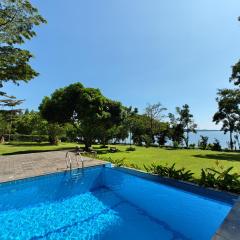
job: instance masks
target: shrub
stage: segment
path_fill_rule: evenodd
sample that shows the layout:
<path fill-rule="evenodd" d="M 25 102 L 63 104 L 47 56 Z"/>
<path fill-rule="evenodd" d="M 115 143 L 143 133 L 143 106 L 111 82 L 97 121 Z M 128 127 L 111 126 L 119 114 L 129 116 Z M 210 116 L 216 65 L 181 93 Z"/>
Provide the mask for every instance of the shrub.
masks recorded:
<path fill-rule="evenodd" d="M 221 151 L 221 146 L 219 140 L 215 139 L 212 145 L 211 150 L 214 151 Z"/>
<path fill-rule="evenodd" d="M 36 142 L 40 143 L 43 142 L 47 142 L 48 140 L 48 136 L 46 135 L 31 135 L 17 134 L 13 134 L 12 136 L 11 134 L 11 139 L 10 139 L 11 141 L 28 142 Z M 9 141 L 9 135 L 3 135 L 5 139 L 5 141 Z"/>
<path fill-rule="evenodd" d="M 178 148 L 179 147 L 179 143 L 177 141 L 173 141 L 173 148 Z"/>
<path fill-rule="evenodd" d="M 125 149 L 127 150 L 125 151 L 135 151 L 137 149 L 133 147 L 129 147 Z"/>
<path fill-rule="evenodd" d="M 190 144 L 189 147 L 191 149 L 195 149 L 196 145 L 197 144 Z"/>
<path fill-rule="evenodd" d="M 100 145 L 100 147 L 98 148 L 103 149 L 107 149 L 109 147 L 106 145 Z"/>
<path fill-rule="evenodd" d="M 199 181 L 199 184 L 204 186 L 206 187 L 210 187 L 217 188 L 221 190 L 231 191 L 233 192 L 240 193 L 240 174 L 235 173 L 231 173 L 231 171 L 233 168 L 234 167 L 229 167 L 228 169 L 222 170 L 217 171 L 217 170 L 211 168 L 203 169 L 201 171 L 201 177 Z"/>
<path fill-rule="evenodd" d="M 200 139 L 198 145 L 200 149 L 206 150 L 204 149 L 206 149 L 208 144 L 208 139 L 210 139 L 206 136 L 202 136 L 201 134 Z"/>
<path fill-rule="evenodd" d="M 193 173 L 189 170 L 184 169 L 186 168 L 176 169 L 175 166 L 175 162 L 173 165 L 169 167 L 167 166 L 157 165 L 153 164 L 149 167 L 148 167 L 144 165 L 144 168 L 148 171 L 146 172 L 151 172 L 160 176 L 172 178 L 180 180 L 187 181 L 192 180 L 193 176 Z"/>
<path fill-rule="evenodd" d="M 115 166 L 120 167 L 124 165 L 125 165 L 124 162 L 125 158 L 119 159 L 117 159 L 115 160 L 110 157 L 106 158 L 101 158 L 102 160 L 113 163 Z"/>
<path fill-rule="evenodd" d="M 137 164 L 131 163 L 127 163 L 123 165 L 125 165 L 125 166 L 130 168 L 139 169 L 140 170 L 141 169 Z"/>

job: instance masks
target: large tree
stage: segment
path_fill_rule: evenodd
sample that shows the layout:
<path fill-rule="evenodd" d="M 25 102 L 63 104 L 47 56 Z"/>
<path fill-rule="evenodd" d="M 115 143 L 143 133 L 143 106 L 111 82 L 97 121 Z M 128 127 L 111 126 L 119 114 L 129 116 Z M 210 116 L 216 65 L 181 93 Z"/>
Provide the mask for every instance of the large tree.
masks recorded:
<path fill-rule="evenodd" d="M 19 45 L 23 44 L 27 40 L 29 40 L 37 34 L 34 30 L 34 26 L 36 26 L 47 21 L 39 14 L 37 9 L 27 0 L 2 0 L 0 3 L 0 88 L 2 88 L 5 82 L 12 82 L 18 84 L 21 80 L 26 82 L 37 76 L 38 74 L 31 66 L 29 62 L 33 56 L 33 54 L 27 50 L 19 47 Z M 7 99 L 11 101 L 12 98 L 7 95 L 4 91 L 0 91 L 0 96 L 2 96 L 4 101 Z"/>
<path fill-rule="evenodd" d="M 148 105 L 145 110 L 145 114 L 148 118 L 148 125 L 150 132 L 150 136 L 153 143 L 155 140 L 154 138 L 155 134 L 155 133 L 158 129 L 158 122 L 162 120 L 164 117 L 164 116 L 163 112 L 167 110 L 165 107 L 163 107 L 161 103 L 158 103 L 154 104 L 148 104 Z"/>
<path fill-rule="evenodd" d="M 79 134 L 83 139 L 85 145 L 85 149 L 89 150 L 94 140 L 98 139 L 100 136 L 104 138 L 104 134 L 103 131 L 106 131 L 112 127 L 119 124 L 121 120 L 122 108 L 121 104 L 112 100 L 108 99 L 102 95 L 99 89 L 90 88 L 86 88 L 80 83 L 70 84 L 68 87 L 57 89 L 50 97 L 45 97 L 42 102 L 39 108 L 42 115 L 47 120 L 51 123 L 57 123 L 62 124 L 72 122 L 78 130 Z"/>
<path fill-rule="evenodd" d="M 195 133 L 196 131 L 197 125 L 194 121 L 193 116 L 190 112 L 190 109 L 188 105 L 186 104 L 182 106 L 182 108 L 177 107 L 176 110 L 179 115 L 179 121 L 183 128 L 186 134 L 183 139 L 184 139 L 187 149 L 189 146 L 189 133 L 191 132 Z"/>
<path fill-rule="evenodd" d="M 222 129 L 225 133 L 229 132 L 230 134 L 230 147 L 232 151 L 233 149 L 233 133 L 239 131 L 240 123 L 240 111 L 239 107 L 240 103 L 240 92 L 239 90 L 231 89 L 222 89 L 218 91 L 217 104 L 218 102 L 218 111 L 214 114 L 213 119 L 213 121 L 217 124 L 221 122 L 222 122 Z"/>

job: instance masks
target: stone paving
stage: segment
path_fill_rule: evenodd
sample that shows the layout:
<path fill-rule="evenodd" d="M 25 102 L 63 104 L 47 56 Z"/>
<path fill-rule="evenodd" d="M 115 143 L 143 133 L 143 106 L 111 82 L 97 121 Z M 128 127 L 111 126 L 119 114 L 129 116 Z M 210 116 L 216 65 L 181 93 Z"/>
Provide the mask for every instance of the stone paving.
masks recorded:
<path fill-rule="evenodd" d="M 67 151 L 52 151 L 48 152 L 34 153 L 3 156 L 0 156 L 0 183 L 29 177 L 38 176 L 50 173 L 56 172 L 63 171 L 67 169 L 65 160 L 65 156 Z M 88 157 L 83 157 L 84 161 L 84 167 L 99 165 L 106 163 L 106 162 L 100 160 L 92 159 Z M 72 163 L 73 168 L 81 168 L 82 166 L 80 162 L 79 167 L 74 159 L 73 164 Z"/>
<path fill-rule="evenodd" d="M 213 240 L 239 240 L 240 238 L 240 197 L 236 202 L 228 215 L 220 227 L 217 231 L 215 235 L 212 239 Z"/>

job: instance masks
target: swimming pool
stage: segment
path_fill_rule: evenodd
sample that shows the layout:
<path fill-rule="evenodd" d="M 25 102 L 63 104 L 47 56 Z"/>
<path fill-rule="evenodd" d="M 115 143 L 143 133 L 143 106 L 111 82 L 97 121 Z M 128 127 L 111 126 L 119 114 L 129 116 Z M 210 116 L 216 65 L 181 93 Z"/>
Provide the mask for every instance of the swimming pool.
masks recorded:
<path fill-rule="evenodd" d="M 50 239 L 54 240 L 73 239 L 102 239 L 106 240 L 135 239 L 160 240 L 196 239 L 203 240 L 211 238 L 222 222 L 232 207 L 232 203 L 225 200 L 221 201 L 179 189 L 132 175 L 121 170 L 102 166 L 63 172 L 12 182 L 0 184 L 0 240 Z"/>

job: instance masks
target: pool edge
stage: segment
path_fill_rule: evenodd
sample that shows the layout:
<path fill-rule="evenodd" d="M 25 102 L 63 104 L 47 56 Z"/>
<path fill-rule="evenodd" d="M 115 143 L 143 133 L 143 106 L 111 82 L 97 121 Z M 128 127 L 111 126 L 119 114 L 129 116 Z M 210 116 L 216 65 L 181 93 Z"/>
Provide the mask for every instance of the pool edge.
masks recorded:
<path fill-rule="evenodd" d="M 210 194 L 210 198 L 220 201 L 224 202 L 228 202 L 231 200 L 233 206 L 211 239 L 214 240 L 239 240 L 240 232 L 240 197 L 239 195 L 220 190 L 205 188 L 193 183 L 183 181 L 157 176 L 159 175 L 150 174 L 143 171 L 125 167 L 114 167 L 114 169 L 128 173 L 132 175 L 140 177 L 148 180 L 153 181 L 167 185 L 179 189 L 197 194 L 202 196 Z"/>
<path fill-rule="evenodd" d="M 240 236 L 240 196 L 226 217 L 223 221 L 219 228 L 216 232 L 214 236 L 213 235 L 212 240 L 239 240 Z"/>

